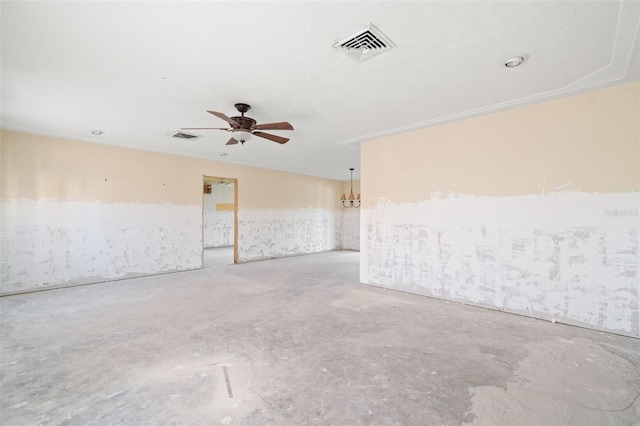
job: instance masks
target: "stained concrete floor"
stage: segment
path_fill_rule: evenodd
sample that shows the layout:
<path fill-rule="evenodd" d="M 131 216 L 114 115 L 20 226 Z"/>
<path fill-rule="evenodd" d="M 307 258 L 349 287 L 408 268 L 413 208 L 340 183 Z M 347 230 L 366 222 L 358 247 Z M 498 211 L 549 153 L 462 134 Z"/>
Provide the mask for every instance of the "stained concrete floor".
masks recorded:
<path fill-rule="evenodd" d="M 0 298 L 2 332 L 0 422 L 4 425 L 85 425 L 346 424 L 407 425 L 476 423 L 493 425 L 562 424 L 622 425 L 640 422 L 639 340 L 358 284 L 358 253 L 344 251 L 239 265 L 221 265 L 193 271 Z"/>

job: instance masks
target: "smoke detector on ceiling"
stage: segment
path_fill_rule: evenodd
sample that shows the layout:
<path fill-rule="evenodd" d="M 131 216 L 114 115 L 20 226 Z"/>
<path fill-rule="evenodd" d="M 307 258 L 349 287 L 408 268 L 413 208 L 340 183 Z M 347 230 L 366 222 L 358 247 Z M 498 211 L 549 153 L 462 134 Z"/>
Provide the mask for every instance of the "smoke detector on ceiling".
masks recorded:
<path fill-rule="evenodd" d="M 370 23 L 353 34 L 333 44 L 333 46 L 357 62 L 362 62 L 396 47 L 396 45 L 383 33 L 376 27 Z"/>

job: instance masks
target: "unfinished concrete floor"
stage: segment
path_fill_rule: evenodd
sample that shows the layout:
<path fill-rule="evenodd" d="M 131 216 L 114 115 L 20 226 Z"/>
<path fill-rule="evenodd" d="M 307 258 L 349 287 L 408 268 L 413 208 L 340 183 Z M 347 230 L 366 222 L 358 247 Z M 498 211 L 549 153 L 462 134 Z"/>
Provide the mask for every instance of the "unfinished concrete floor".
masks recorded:
<path fill-rule="evenodd" d="M 345 251 L 239 265 L 225 265 L 194 271 L 6 297 L 0 299 L 2 333 L 1 424 L 6 425 L 94 425 L 337 424 L 413 425 L 418 424 L 539 424 L 620 425 L 640 422 L 639 377 L 640 348 L 638 340 L 358 284 L 358 253 Z"/>
<path fill-rule="evenodd" d="M 234 264 L 234 249 L 233 245 L 228 247 L 208 248 L 203 250 L 203 267 L 206 268 Z"/>

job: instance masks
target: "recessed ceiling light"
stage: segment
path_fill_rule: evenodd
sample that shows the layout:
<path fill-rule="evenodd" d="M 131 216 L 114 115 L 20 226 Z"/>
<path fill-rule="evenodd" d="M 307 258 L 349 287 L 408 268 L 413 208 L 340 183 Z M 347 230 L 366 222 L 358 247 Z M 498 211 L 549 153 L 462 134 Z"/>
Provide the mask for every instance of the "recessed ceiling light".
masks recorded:
<path fill-rule="evenodd" d="M 526 61 L 529 57 L 529 55 L 525 53 L 511 55 L 503 61 L 504 66 L 509 68 L 513 68 L 519 66 Z"/>
<path fill-rule="evenodd" d="M 217 154 L 221 157 L 224 157 L 228 155 L 228 153 L 226 152 L 220 152 Z"/>
<path fill-rule="evenodd" d="M 91 129 L 91 134 L 98 136 L 104 134 L 105 132 L 101 130 L 97 129 L 93 129 L 92 131 Z"/>

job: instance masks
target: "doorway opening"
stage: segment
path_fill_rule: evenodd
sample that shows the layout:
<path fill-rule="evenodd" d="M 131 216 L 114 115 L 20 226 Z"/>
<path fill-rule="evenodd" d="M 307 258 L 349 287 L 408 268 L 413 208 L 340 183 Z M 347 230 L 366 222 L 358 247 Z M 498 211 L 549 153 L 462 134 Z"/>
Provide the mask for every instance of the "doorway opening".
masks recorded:
<path fill-rule="evenodd" d="M 237 263 L 237 179 L 231 178 L 208 176 L 203 176 L 203 217 L 202 222 L 203 260 L 202 264 L 204 268 Z"/>

